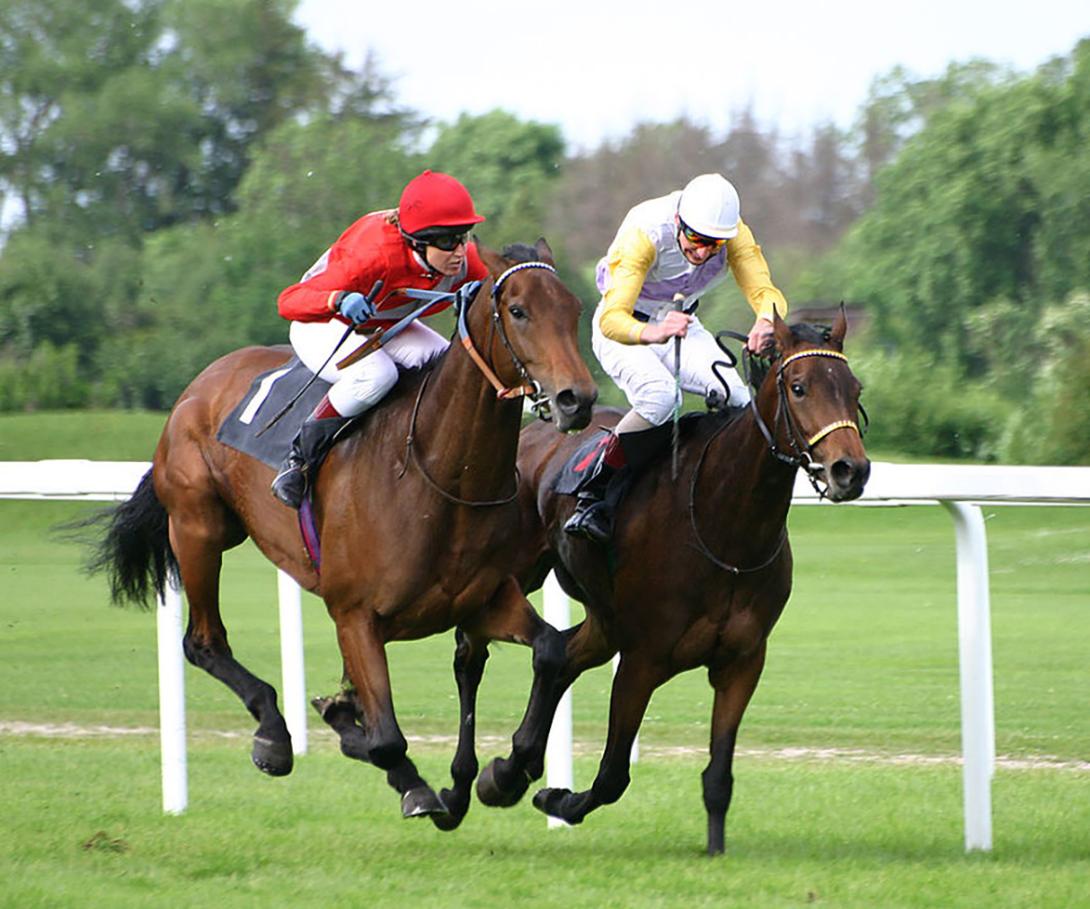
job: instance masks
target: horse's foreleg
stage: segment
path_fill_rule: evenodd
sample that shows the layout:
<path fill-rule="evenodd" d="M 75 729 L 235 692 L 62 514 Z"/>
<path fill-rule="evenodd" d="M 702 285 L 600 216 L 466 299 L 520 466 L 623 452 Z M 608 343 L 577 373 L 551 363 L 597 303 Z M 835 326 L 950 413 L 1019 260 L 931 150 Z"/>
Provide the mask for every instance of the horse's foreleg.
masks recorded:
<path fill-rule="evenodd" d="M 468 813 L 473 781 L 477 775 L 478 763 L 475 748 L 476 699 L 488 655 L 487 640 L 467 633 L 460 628 L 455 631 L 456 646 L 453 668 L 459 695 L 460 714 L 458 742 L 455 755 L 451 763 L 452 788 L 441 789 L 440 798 L 449 813 L 432 815 L 432 821 L 441 830 L 454 830 Z"/>
<path fill-rule="evenodd" d="M 169 527 L 171 544 L 177 557 L 182 580 L 189 606 L 189 622 L 183 641 L 183 652 L 188 660 L 225 684 L 238 696 L 259 725 L 253 736 L 252 761 L 260 770 L 274 776 L 282 776 L 292 772 L 293 752 L 286 723 L 278 707 L 275 689 L 242 666 L 233 656 L 221 618 L 219 602 L 219 578 L 222 561 L 222 547 L 216 543 L 217 536 L 207 528 L 215 522 L 206 514 L 196 522 L 181 519 L 171 514 Z"/>
<path fill-rule="evenodd" d="M 514 577 L 509 577 L 500 588 L 482 624 L 482 630 L 489 638 L 526 644 L 532 647 L 533 680 L 526 712 L 512 739 L 511 757 L 494 759 L 480 776 L 477 785 L 478 796 L 483 803 L 495 807 L 506 807 L 516 804 L 526 792 L 531 781 L 542 775 L 545 743 L 556 706 L 570 679 L 559 688 L 566 660 L 565 636 L 536 614 Z"/>
<path fill-rule="evenodd" d="M 411 817 L 445 813 L 445 808 L 438 797 L 423 779 L 407 755 L 407 743 L 397 723 L 393 705 L 387 661 L 382 640 L 372 624 L 354 610 L 346 614 L 335 615 L 338 639 L 347 676 L 355 690 L 355 697 L 364 722 L 362 729 L 364 739 L 359 754 L 349 755 L 365 760 L 386 771 L 388 783 L 400 793 L 403 817 Z"/>
<path fill-rule="evenodd" d="M 573 824 L 579 824 L 587 814 L 599 807 L 617 801 L 625 791 L 630 781 L 631 750 L 653 691 L 667 678 L 666 673 L 647 661 L 622 654 L 620 664 L 612 685 L 608 737 L 598 772 L 591 789 L 580 792 L 546 787 L 535 794 L 533 801 L 535 807 L 547 814 Z"/>
<path fill-rule="evenodd" d="M 765 647 L 763 642 L 756 651 L 743 660 L 709 672 L 709 679 L 715 691 L 712 718 L 710 761 L 702 775 L 703 798 L 707 816 L 707 851 L 709 855 L 723 854 L 725 844 L 725 819 L 731 800 L 733 788 L 732 766 L 738 728 L 745 710 L 757 685 L 764 665 Z"/>
<path fill-rule="evenodd" d="M 555 657 L 551 651 L 552 639 L 546 637 L 540 650 L 535 645 L 534 672 L 529 701 L 521 723 L 512 738 L 512 750 L 509 757 L 492 759 L 478 779 L 477 790 L 481 802 L 494 807 L 505 807 L 515 804 L 527 790 L 530 783 L 543 775 L 545 753 L 548 737 L 556 710 L 563 695 L 575 680 L 587 669 L 605 663 L 615 652 L 591 618 L 576 626 L 559 634 L 563 649 L 562 660 L 554 666 Z M 538 619 L 547 629 L 552 627 Z"/>

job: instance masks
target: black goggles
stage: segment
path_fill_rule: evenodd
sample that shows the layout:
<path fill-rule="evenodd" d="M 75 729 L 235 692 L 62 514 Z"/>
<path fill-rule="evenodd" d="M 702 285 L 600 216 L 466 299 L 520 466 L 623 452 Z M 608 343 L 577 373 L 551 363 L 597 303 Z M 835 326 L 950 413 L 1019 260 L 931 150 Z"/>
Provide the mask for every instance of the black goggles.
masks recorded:
<path fill-rule="evenodd" d="M 442 251 L 449 252 L 455 250 L 458 246 L 469 243 L 471 230 L 467 229 L 460 230 L 424 231 L 412 235 L 413 239 L 426 245 L 434 247 Z"/>

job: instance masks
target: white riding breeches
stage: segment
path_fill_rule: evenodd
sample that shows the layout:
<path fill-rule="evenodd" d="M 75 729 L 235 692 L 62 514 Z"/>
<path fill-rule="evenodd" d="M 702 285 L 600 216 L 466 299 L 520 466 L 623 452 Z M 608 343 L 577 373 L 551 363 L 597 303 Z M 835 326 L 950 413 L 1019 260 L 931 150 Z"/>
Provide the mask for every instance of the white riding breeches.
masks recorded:
<path fill-rule="evenodd" d="M 365 343 L 370 335 L 350 333 L 331 358 L 331 353 L 348 327 L 337 319 L 324 322 L 291 322 L 289 337 L 295 353 L 307 368 L 316 373 L 329 358 L 329 362 L 318 377 L 333 384 L 328 393 L 330 403 L 344 417 L 354 416 L 370 408 L 385 396 L 397 381 L 398 367 L 411 368 L 422 366 L 445 351 L 449 345 L 447 340 L 430 328 L 418 321 L 413 322 L 379 349 L 342 370 L 337 370 L 336 363 Z"/>
<path fill-rule="evenodd" d="M 656 344 L 623 344 L 607 338 L 602 334 L 599 325 L 602 308 L 599 304 L 592 321 L 592 349 L 605 371 L 625 394 L 632 408 L 653 425 L 661 425 L 672 417 L 676 401 L 675 368 L 675 338 Z M 694 315 L 680 346 L 680 383 L 682 390 L 704 396 L 711 389 L 722 391 L 722 384 L 712 369 L 712 364 L 718 361 L 725 364 L 719 371 L 729 385 L 729 404 L 734 405 L 746 404 L 750 399 L 749 390 L 735 370 L 726 367 L 726 357 L 713 337 Z M 669 310 L 665 308 L 652 321 L 660 321 Z"/>

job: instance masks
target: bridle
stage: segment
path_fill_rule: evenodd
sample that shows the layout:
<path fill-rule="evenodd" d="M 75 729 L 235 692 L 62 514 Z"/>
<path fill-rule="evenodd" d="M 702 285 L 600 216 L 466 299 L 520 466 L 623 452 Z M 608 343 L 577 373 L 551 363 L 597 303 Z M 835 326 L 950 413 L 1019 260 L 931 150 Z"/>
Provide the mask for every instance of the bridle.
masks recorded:
<path fill-rule="evenodd" d="M 808 479 L 820 499 L 825 499 L 828 489 L 827 485 L 821 486 L 818 476 L 823 470 L 813 459 L 813 447 L 832 432 L 843 429 L 851 429 L 861 436 L 861 431 L 856 421 L 847 419 L 835 421 L 823 427 L 808 438 L 804 437 L 791 410 L 784 376 L 787 366 L 799 360 L 810 357 L 825 357 L 837 359 L 847 363 L 847 357 L 841 352 L 824 348 L 812 348 L 797 352 L 785 358 L 778 364 L 776 378 L 778 399 L 775 424 L 778 428 L 782 421 L 792 453 L 785 453 L 777 446 L 774 436 L 761 417 L 756 405 L 756 395 L 751 397 L 750 404 L 758 426 L 765 438 L 771 453 L 782 462 L 792 467 L 805 469 Z"/>
<path fill-rule="evenodd" d="M 512 387 L 505 386 L 476 348 L 469 333 L 466 314 L 480 286 L 473 289 L 463 298 L 465 302 L 457 306 L 457 326 L 462 345 L 479 369 L 495 390 L 499 399 L 510 399 L 525 396 L 530 398 L 531 408 L 542 420 L 551 421 L 549 402 L 540 385 L 530 374 L 510 343 L 499 309 L 499 300 L 504 284 L 513 275 L 526 269 L 542 269 L 555 274 L 555 267 L 537 260 L 519 263 L 508 268 L 494 281 L 490 295 L 493 325 L 516 370 L 525 384 Z"/>
<path fill-rule="evenodd" d="M 494 280 L 490 295 L 493 325 L 516 370 L 523 380 L 523 385 L 510 387 L 505 385 L 477 349 L 470 335 L 466 315 L 469 307 L 479 294 L 482 281 L 468 283 L 455 298 L 458 331 L 462 346 L 489 383 L 494 387 L 498 399 L 509 400 L 525 396 L 531 400 L 531 407 L 543 421 L 551 420 L 548 398 L 537 381 L 533 379 L 525 365 L 515 352 L 508 338 L 500 312 L 499 303 L 503 285 L 514 274 L 525 269 L 538 268 L 557 273 L 553 266 L 541 261 L 527 261 L 510 267 Z M 431 373 L 427 373 L 422 381 L 412 411 L 409 430 L 406 440 L 406 462 L 397 476 L 402 477 L 407 465 L 412 463 L 432 489 L 445 499 L 455 504 L 473 507 L 489 507 L 509 504 L 518 498 L 520 479 L 517 464 L 515 470 L 515 485 L 513 493 L 503 498 L 491 500 L 466 500 L 447 492 L 430 476 L 416 454 L 414 443 L 417 416 Z"/>
<path fill-rule="evenodd" d="M 751 381 L 750 352 L 744 351 L 743 364 L 746 384 L 753 390 L 749 405 L 757 425 L 765 439 L 771 454 L 781 462 L 795 469 L 802 468 L 821 500 L 827 496 L 828 486 L 821 486 L 818 476 L 823 469 L 813 461 L 813 447 L 833 432 L 844 429 L 851 429 L 859 435 L 863 434 L 856 421 L 848 419 L 833 421 L 806 438 L 799 429 L 797 418 L 792 413 L 785 378 L 786 367 L 797 361 L 809 357 L 830 357 L 847 363 L 847 357 L 841 352 L 825 348 L 810 348 L 790 355 L 780 361 L 776 368 L 777 407 L 774 427 L 784 426 L 791 453 L 784 452 L 776 443 L 775 438 L 757 409 L 757 389 Z M 747 567 L 738 567 L 724 562 L 714 555 L 704 541 L 697 526 L 695 509 L 697 481 L 707 453 L 713 441 L 733 421 L 724 421 L 705 442 L 693 471 L 690 482 L 689 515 L 697 549 L 716 566 L 735 575 L 757 572 L 769 566 L 779 555 L 787 539 L 787 530 L 785 525 L 770 556 L 759 564 Z M 860 404 L 860 410 L 866 426 L 866 413 Z"/>

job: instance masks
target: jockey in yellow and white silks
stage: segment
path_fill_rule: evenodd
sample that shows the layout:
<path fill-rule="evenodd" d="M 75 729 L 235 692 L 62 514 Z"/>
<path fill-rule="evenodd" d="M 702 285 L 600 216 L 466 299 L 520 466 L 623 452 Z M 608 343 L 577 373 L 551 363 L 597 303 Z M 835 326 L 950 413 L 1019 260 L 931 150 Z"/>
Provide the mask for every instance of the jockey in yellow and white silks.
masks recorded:
<path fill-rule="evenodd" d="M 676 400 L 674 337 L 681 338 L 678 381 L 683 391 L 705 395 L 720 385 L 711 365 L 723 359 L 722 351 L 694 313 L 699 296 L 726 279 L 728 267 L 756 316 L 746 347 L 759 353 L 771 344 L 773 311 L 787 316 L 787 300 L 772 282 L 769 268 L 750 228 L 741 220 L 738 193 L 720 174 L 703 174 L 690 181 L 684 189 L 640 203 L 629 211 L 597 269 L 597 284 L 602 297 L 593 318 L 592 347 L 603 368 L 625 394 L 632 409 L 622 418 L 603 450 L 591 480 L 581 490 L 576 511 L 564 529 L 603 543 L 612 533 L 612 508 L 603 498 L 610 477 L 625 463 L 635 472 L 660 451 L 662 433 L 643 433 L 670 420 Z M 750 394 L 734 370 L 721 370 L 730 387 L 730 404 L 745 404 Z"/>

